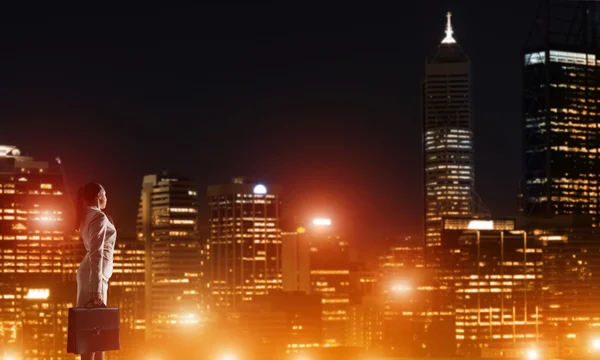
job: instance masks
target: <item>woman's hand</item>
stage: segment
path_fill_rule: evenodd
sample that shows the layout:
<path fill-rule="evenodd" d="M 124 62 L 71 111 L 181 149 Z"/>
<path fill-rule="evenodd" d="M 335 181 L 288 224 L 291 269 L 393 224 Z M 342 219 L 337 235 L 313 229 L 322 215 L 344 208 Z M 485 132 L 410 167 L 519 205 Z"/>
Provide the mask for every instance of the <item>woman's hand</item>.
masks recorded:
<path fill-rule="evenodd" d="M 92 292 L 90 293 L 91 297 L 90 300 L 92 301 L 94 306 L 98 306 L 102 304 L 103 304 L 102 294 L 98 292 Z"/>

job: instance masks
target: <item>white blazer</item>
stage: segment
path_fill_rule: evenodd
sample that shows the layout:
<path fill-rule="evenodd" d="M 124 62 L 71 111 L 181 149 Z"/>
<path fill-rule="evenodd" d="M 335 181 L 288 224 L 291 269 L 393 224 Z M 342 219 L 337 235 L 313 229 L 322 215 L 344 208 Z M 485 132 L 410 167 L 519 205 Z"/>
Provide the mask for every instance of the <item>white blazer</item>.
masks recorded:
<path fill-rule="evenodd" d="M 79 273 L 78 280 L 81 279 L 83 283 L 77 285 L 87 290 L 86 292 L 103 292 L 102 281 L 108 282 L 113 272 L 113 262 L 114 250 L 117 234 L 115 226 L 105 213 L 101 211 L 98 207 L 88 207 L 87 212 L 80 226 L 80 232 L 86 252 L 86 254 L 78 270 Z M 89 282 L 83 280 L 89 278 Z"/>

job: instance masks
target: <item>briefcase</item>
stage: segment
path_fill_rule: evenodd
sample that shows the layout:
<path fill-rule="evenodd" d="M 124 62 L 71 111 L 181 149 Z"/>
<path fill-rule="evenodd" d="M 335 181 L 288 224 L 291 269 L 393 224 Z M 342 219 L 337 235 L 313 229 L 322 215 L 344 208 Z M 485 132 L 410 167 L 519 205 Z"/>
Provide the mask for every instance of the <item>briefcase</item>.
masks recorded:
<path fill-rule="evenodd" d="M 92 308 L 80 307 L 69 308 L 68 327 L 67 352 L 77 354 L 115 350 L 120 350 L 120 325 L 119 312 L 118 308 L 104 307 Z"/>

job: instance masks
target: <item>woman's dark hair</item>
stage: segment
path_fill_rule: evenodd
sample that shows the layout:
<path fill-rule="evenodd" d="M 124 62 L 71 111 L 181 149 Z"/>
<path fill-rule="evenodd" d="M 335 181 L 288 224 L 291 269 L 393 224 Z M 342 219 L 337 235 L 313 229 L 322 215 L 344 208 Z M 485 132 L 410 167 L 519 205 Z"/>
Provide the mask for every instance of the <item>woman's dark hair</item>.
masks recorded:
<path fill-rule="evenodd" d="M 75 228 L 78 230 L 85 215 L 86 207 L 90 204 L 94 202 L 100 192 L 103 188 L 101 184 L 91 182 L 81 187 L 78 190 L 76 202 L 76 217 Z"/>

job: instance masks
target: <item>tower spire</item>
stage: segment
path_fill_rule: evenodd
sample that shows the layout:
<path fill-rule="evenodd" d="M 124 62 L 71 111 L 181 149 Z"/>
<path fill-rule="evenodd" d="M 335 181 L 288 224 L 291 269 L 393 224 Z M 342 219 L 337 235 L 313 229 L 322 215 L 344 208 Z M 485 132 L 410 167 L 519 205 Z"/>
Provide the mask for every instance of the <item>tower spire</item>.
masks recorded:
<path fill-rule="evenodd" d="M 447 12 L 447 21 L 446 28 L 445 32 L 446 36 L 442 41 L 443 44 L 451 44 L 456 43 L 456 42 L 452 35 L 453 35 L 453 31 L 451 21 L 451 12 Z"/>

